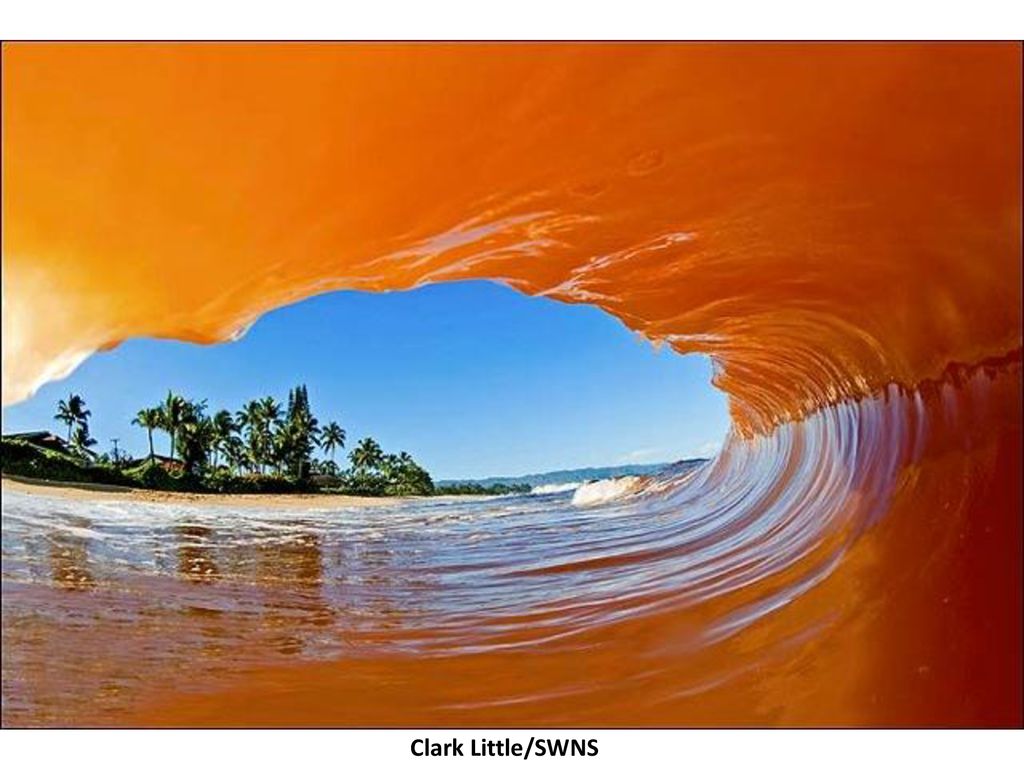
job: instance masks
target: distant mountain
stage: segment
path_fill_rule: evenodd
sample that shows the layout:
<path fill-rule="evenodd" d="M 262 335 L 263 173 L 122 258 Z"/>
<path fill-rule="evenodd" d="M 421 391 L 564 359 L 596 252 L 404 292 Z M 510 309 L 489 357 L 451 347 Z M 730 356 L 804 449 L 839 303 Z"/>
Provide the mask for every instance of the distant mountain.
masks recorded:
<path fill-rule="evenodd" d="M 637 476 L 653 475 L 673 464 L 667 463 L 656 463 L 654 464 L 632 464 L 603 467 L 592 467 L 560 470 L 517 476 L 498 476 L 467 480 L 441 480 L 434 483 L 439 487 L 471 482 L 486 486 L 497 484 L 528 484 L 535 488 L 541 486 L 551 486 L 605 479 L 630 475 Z M 675 463 L 680 467 L 702 463 L 705 459 L 691 459 Z"/>

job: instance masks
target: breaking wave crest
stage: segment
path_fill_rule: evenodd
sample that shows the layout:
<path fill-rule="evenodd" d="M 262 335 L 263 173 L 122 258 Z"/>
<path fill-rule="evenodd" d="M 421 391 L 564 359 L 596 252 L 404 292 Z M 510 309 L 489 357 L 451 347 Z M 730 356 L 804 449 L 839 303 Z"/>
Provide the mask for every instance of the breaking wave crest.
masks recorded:
<path fill-rule="evenodd" d="M 586 506 L 596 504 L 605 503 L 637 492 L 643 486 L 643 480 L 637 476 L 625 476 L 617 478 L 611 478 L 585 483 L 575 490 L 572 500 L 573 506 Z"/>

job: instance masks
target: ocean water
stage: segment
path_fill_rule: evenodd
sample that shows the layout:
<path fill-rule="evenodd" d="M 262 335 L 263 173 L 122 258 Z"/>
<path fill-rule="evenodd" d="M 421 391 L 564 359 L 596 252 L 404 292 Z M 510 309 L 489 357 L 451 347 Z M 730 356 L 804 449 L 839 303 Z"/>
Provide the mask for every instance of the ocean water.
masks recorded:
<path fill-rule="evenodd" d="M 630 612 L 641 610 L 634 598 L 657 601 L 670 586 L 637 562 L 628 567 L 629 554 L 653 545 L 673 513 L 653 508 L 645 530 L 639 529 L 620 506 L 581 509 L 572 505 L 572 493 L 475 499 L 402 501 L 392 507 L 331 510 L 231 508 L 115 500 L 74 500 L 3 490 L 3 702 L 5 724 L 118 722 L 149 695 L 215 689 L 249 667 L 288 665 L 382 655 L 473 654 L 521 646 L 540 646 L 588 627 L 586 605 L 611 607 L 616 601 L 617 577 L 631 570 L 629 579 L 644 588 L 631 596 Z M 585 561 L 595 557 L 624 558 L 624 564 L 596 578 Z"/>
<path fill-rule="evenodd" d="M 986 645 L 1012 659 L 1015 582 L 979 593 L 978 578 L 993 586 L 1018 541 L 1011 497 L 978 496 L 992 470 L 1019 456 L 1019 438 L 1003 422 L 1019 384 L 1019 366 L 971 372 L 920 394 L 891 389 L 857 405 L 831 409 L 757 439 L 733 438 L 719 457 L 686 475 L 666 473 L 642 484 L 621 481 L 547 495 L 402 501 L 393 507 L 325 511 L 211 507 L 115 500 L 69 500 L 3 491 L 3 713 L 8 724 L 150 724 L 611 723 L 817 722 L 823 719 L 807 708 L 823 695 L 834 696 L 848 721 L 868 679 L 879 703 L 899 694 L 919 718 L 922 694 L 934 696 L 950 683 L 934 676 L 962 655 L 966 639 L 950 640 L 964 616 L 977 616 L 987 630 Z M 993 717 L 999 700 L 1012 714 L 1014 682 L 976 656 L 968 670 L 945 669 L 964 691 L 991 686 L 975 705 L 960 698 L 960 718 Z M 872 567 L 887 546 L 930 551 L 927 566 L 887 575 Z M 964 547 L 986 554 L 997 573 L 944 572 L 941 563 L 962 558 Z M 878 652 L 892 654 L 909 639 L 910 654 L 878 678 Z M 919 640 L 937 601 L 946 624 Z M 814 681 L 826 672 L 841 683 L 824 693 Z M 874 723 L 879 713 L 865 708 L 856 717 Z M 924 508 L 915 504 L 923 492 L 936 493 Z M 789 705 L 779 705 L 780 688 L 794 695 Z"/>

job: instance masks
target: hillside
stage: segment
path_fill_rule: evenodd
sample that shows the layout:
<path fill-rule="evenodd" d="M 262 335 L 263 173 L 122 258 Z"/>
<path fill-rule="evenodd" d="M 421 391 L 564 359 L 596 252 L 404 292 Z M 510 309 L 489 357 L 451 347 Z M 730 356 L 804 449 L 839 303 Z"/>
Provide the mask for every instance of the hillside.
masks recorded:
<path fill-rule="evenodd" d="M 497 484 L 512 485 L 527 484 L 533 487 L 578 483 L 630 475 L 642 476 L 655 474 L 672 465 L 668 463 L 657 463 L 653 464 L 631 464 L 612 466 L 556 470 L 551 472 L 529 474 L 518 476 L 498 476 L 469 480 L 442 480 L 435 483 L 441 488 L 450 485 L 469 483 L 477 483 L 484 486 Z M 701 463 L 705 459 L 688 459 L 677 463 L 681 466 Z"/>

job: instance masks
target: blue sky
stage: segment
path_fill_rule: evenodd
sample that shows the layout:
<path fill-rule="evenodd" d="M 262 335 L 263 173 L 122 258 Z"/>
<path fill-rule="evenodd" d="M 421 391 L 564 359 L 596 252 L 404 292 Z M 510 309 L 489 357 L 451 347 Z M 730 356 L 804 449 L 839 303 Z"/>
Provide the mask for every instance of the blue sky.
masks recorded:
<path fill-rule="evenodd" d="M 53 417 L 55 403 L 72 391 L 83 396 L 92 412 L 91 429 L 100 450 L 111 450 L 111 436 L 136 457 L 146 454 L 146 432 L 129 424 L 138 408 L 159 402 L 170 388 L 190 398 L 208 399 L 211 411 L 224 407 L 234 411 L 247 399 L 270 394 L 283 401 L 290 386 L 306 382 L 315 415 L 323 422 L 336 419 L 347 429 L 350 445 L 366 434 L 375 437 L 387 451 L 409 450 L 436 478 L 467 478 L 636 462 L 645 463 L 708 454 L 723 438 L 728 426 L 725 397 L 711 386 L 708 359 L 658 350 L 599 309 L 527 297 L 499 284 L 473 281 L 424 287 L 415 291 L 383 294 L 340 292 L 319 296 L 265 315 L 237 342 L 213 346 L 145 339 L 129 341 L 111 352 L 94 355 L 64 381 L 47 384 L 30 400 L 3 410 L 3 432 L 39 429 L 62 430 Z M 156 435 L 157 451 L 167 453 L 166 435 Z"/>

